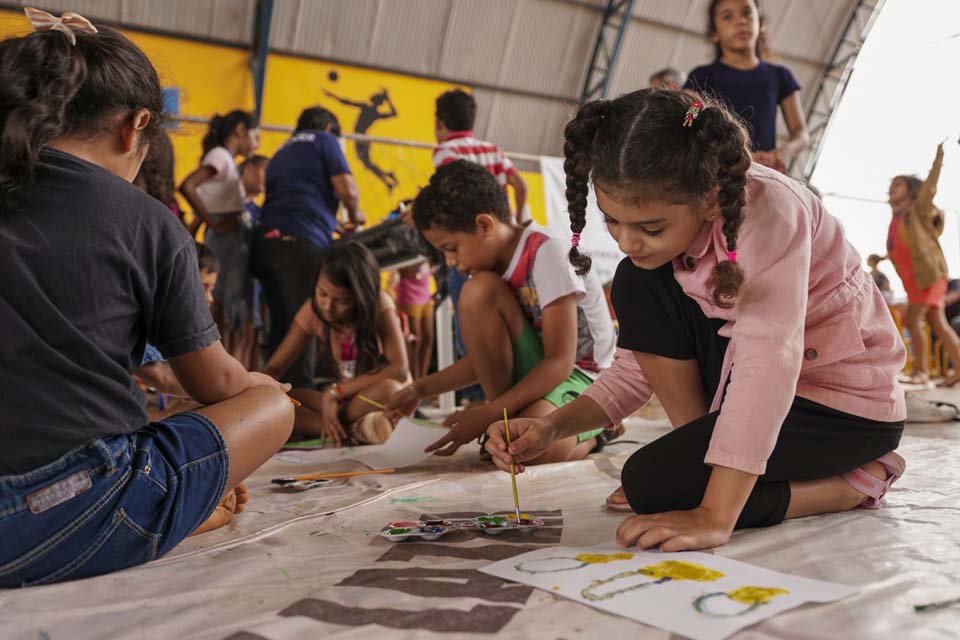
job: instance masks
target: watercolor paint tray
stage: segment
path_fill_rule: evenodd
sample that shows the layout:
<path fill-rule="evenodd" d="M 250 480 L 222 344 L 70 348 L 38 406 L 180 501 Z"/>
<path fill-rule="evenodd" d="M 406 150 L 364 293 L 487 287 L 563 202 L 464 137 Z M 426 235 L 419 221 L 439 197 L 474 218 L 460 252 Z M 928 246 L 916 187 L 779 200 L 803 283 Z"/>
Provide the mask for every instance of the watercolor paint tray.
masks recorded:
<path fill-rule="evenodd" d="M 409 540 L 420 540 L 433 541 L 451 532 L 461 530 L 478 530 L 490 535 L 497 535 L 509 531 L 528 533 L 544 525 L 544 521 L 522 514 L 519 522 L 511 515 L 497 515 L 479 516 L 474 518 L 404 521 L 389 522 L 381 530 L 379 535 L 393 542 L 401 542 Z"/>

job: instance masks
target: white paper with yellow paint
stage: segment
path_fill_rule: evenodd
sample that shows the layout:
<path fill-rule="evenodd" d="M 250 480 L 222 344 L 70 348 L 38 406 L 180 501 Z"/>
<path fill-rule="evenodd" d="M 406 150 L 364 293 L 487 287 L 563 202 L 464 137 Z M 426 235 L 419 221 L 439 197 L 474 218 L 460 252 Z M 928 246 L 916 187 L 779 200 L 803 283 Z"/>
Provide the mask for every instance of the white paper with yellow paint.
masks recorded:
<path fill-rule="evenodd" d="M 516 556 L 487 566 L 482 572 L 539 588 L 599 609 L 698 640 L 721 640 L 746 627 L 803 604 L 832 602 L 856 593 L 856 589 L 847 586 L 780 573 L 719 556 L 696 552 L 670 553 L 634 551 L 608 546 L 592 547 L 551 547 Z"/>

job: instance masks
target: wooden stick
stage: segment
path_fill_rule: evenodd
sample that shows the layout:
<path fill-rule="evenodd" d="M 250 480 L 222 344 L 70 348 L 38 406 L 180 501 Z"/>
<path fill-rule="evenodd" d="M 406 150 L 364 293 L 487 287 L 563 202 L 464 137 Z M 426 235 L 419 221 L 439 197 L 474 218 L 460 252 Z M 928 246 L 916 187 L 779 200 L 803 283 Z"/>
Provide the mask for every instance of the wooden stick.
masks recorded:
<path fill-rule="evenodd" d="M 302 403 L 296 399 L 292 397 L 288 396 L 289 399 L 296 408 L 302 407 Z"/>
<path fill-rule="evenodd" d="M 357 394 L 356 397 L 362 401 L 367 403 L 377 408 L 385 411 L 386 409 L 385 405 L 384 405 L 361 394 Z"/>
<path fill-rule="evenodd" d="M 520 512 L 517 487 L 515 469 L 514 464 L 511 457 L 510 469 L 514 504 L 515 504 L 516 520 L 518 525 L 520 522 Z M 505 406 L 503 411 L 506 437 L 506 441 L 509 449 L 510 441 L 510 434 L 507 410 Z"/>
<path fill-rule="evenodd" d="M 274 478 L 271 482 L 277 484 L 282 484 L 301 481 L 348 477 L 367 475 L 394 473 L 396 469 L 377 469 L 375 470 L 370 470 L 350 472 L 328 473 L 324 473 L 310 474 L 292 477 Z"/>

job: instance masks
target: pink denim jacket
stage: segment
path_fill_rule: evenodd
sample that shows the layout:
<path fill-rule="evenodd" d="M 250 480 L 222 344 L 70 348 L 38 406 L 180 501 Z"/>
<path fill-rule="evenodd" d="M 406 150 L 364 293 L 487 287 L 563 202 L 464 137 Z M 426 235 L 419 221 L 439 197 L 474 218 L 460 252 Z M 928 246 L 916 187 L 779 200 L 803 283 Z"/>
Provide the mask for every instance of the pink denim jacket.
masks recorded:
<path fill-rule="evenodd" d="M 717 262 L 726 258 L 726 244 L 722 231 L 722 219 L 704 228 L 686 252 L 674 260 L 675 277 L 685 293 L 696 301 L 706 316 L 728 321 L 718 333 L 731 339 L 723 363 L 721 384 L 710 410 L 720 411 L 705 462 L 762 475 L 795 395 L 841 411 L 877 421 L 897 422 L 906 418 L 905 399 L 896 377 L 905 362 L 906 351 L 879 289 L 861 266 L 861 258 L 845 238 L 841 225 L 805 187 L 780 173 L 754 164 L 748 174 L 748 205 L 738 239 L 737 257 L 746 277 L 733 309 L 724 309 L 714 305 L 707 283 Z M 651 389 L 631 353 L 619 348 L 614 362 L 584 394 L 595 400 L 615 423 L 650 400 Z M 725 397 L 721 393 L 729 379 Z"/>

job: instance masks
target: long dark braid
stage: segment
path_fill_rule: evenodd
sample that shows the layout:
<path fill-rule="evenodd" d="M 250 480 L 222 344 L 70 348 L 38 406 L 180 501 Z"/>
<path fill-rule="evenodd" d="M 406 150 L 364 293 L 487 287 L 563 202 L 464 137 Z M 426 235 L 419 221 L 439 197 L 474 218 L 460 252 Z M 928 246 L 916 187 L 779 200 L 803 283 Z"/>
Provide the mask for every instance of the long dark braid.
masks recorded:
<path fill-rule="evenodd" d="M 592 167 L 594 141 L 606 112 L 607 101 L 600 100 L 587 103 L 580 108 L 575 118 L 566 125 L 564 133 L 565 137 L 564 150 L 565 161 L 564 168 L 566 179 L 566 194 L 571 231 L 575 234 L 580 234 L 585 227 L 589 177 Z M 580 252 L 577 246 L 572 246 L 569 253 L 569 259 L 578 275 L 584 275 L 590 270 L 592 261 L 589 256 Z"/>
<path fill-rule="evenodd" d="M 724 110 L 716 107 L 709 107 L 699 115 L 702 120 L 699 135 L 705 145 L 713 151 L 716 157 L 716 183 L 718 187 L 717 200 L 723 219 L 722 228 L 728 252 L 736 251 L 739 231 L 744 219 L 744 209 L 746 205 L 746 175 L 751 163 L 751 157 L 746 149 L 747 138 L 742 126 Z M 715 304 L 725 308 L 731 307 L 744 280 L 744 272 L 738 263 L 728 259 L 720 261 L 711 276 L 709 283 Z"/>

